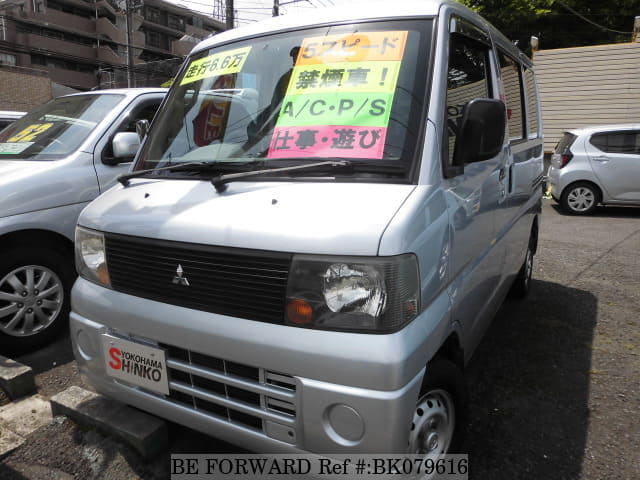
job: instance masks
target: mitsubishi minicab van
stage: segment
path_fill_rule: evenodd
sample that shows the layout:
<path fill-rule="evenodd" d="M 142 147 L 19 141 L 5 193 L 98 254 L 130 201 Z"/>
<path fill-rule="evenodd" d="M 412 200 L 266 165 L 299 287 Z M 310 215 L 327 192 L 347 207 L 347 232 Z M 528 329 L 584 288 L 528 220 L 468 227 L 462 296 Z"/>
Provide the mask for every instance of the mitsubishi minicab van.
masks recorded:
<path fill-rule="evenodd" d="M 80 212 L 88 203 L 115 183 L 117 176 L 129 171 L 139 142 L 135 132 L 137 120 L 151 120 L 168 90 L 157 89 L 120 89 L 96 91 L 59 97 L 35 109 L 0 131 L 0 356 L 32 350 L 52 340 L 68 323 L 71 287 L 75 279 L 73 246 L 75 226 Z"/>
<path fill-rule="evenodd" d="M 194 48 L 175 80 L 136 158 L 133 171 L 119 178 L 119 183 L 82 211 L 76 232 L 77 281 L 72 292 L 71 332 L 76 357 L 82 376 L 102 394 L 257 452 L 326 454 L 355 452 L 440 454 L 454 450 L 465 423 L 465 393 L 462 371 L 507 293 L 525 294 L 529 288 L 540 222 L 543 170 L 540 112 L 532 64 L 511 42 L 470 10 L 450 1 L 366 2 L 313 11 L 308 15 L 278 17 L 215 35 Z"/>

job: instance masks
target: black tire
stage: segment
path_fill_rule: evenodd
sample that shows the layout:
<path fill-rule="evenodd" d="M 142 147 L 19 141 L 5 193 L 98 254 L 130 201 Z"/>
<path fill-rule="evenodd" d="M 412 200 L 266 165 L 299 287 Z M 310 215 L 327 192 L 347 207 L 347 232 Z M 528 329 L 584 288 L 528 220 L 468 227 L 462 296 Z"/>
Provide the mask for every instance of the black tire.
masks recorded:
<path fill-rule="evenodd" d="M 409 439 L 409 453 L 416 454 L 437 454 L 456 453 L 460 446 L 466 430 L 468 401 L 466 388 L 463 376 L 459 368 L 451 361 L 442 357 L 435 357 L 428 365 L 414 413 Z M 449 428 L 445 424 L 452 421 L 453 425 Z"/>
<path fill-rule="evenodd" d="M 534 255 L 534 248 L 535 244 L 534 233 L 532 232 L 527 248 L 524 261 L 512 285 L 509 293 L 512 298 L 523 298 L 527 296 L 530 291 L 533 267 Z"/>
<path fill-rule="evenodd" d="M 68 318 L 70 307 L 70 292 L 75 276 L 72 258 L 55 250 L 44 247 L 17 247 L 1 253 L 0 262 L 0 354 L 11 355 L 32 351 L 52 341 L 68 326 Z M 33 286 L 29 287 L 28 275 L 34 277 Z M 15 288 L 20 285 L 17 281 L 22 282 L 24 288 Z M 43 290 L 38 290 L 39 284 Z"/>
<path fill-rule="evenodd" d="M 563 191 L 561 196 L 560 203 L 564 211 L 572 215 L 587 215 L 593 213 L 601 199 L 600 191 L 592 184 L 588 182 L 576 182 L 566 187 Z"/>

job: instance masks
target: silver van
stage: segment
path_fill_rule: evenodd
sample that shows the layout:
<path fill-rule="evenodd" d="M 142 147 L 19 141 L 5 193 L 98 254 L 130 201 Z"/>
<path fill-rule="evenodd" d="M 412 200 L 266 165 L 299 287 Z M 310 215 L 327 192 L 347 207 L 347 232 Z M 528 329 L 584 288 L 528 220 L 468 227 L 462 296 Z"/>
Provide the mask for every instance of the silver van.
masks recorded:
<path fill-rule="evenodd" d="M 522 296 L 529 288 L 540 220 L 543 170 L 542 129 L 532 63 L 486 21 L 457 3 L 447 1 L 367 2 L 365 19 L 360 6 L 313 10 L 310 15 L 279 17 L 222 33 L 200 43 L 187 59 L 137 156 L 134 169 L 81 213 L 76 233 L 76 259 L 79 276 L 72 293 L 71 331 L 75 354 L 81 374 L 98 392 L 257 452 L 446 452 L 454 450 L 465 425 L 464 367 L 509 290 Z"/>
<path fill-rule="evenodd" d="M 74 230 L 80 211 L 101 192 L 113 185 L 117 176 L 129 170 L 138 142 L 134 122 L 139 119 L 151 120 L 166 93 L 166 89 L 126 89 L 92 92 L 60 97 L 32 111 L 0 132 L 0 354 L 33 349 L 49 341 L 66 325 L 70 306 L 70 292 L 75 276 L 73 265 Z"/>

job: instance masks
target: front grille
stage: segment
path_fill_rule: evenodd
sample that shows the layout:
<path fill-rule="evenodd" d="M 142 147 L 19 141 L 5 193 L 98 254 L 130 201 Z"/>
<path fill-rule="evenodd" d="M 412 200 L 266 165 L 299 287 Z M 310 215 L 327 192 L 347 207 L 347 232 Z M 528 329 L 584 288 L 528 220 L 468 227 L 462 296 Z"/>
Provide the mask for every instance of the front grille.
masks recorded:
<path fill-rule="evenodd" d="M 109 234 L 105 237 L 107 261 L 112 287 L 116 291 L 175 305 L 225 315 L 272 323 L 283 323 L 287 281 L 291 258 L 290 254 L 275 252 L 216 247 Z"/>
<path fill-rule="evenodd" d="M 286 437 L 280 439 L 294 443 L 296 427 L 296 384 L 294 378 L 290 376 L 202 354 L 166 344 L 160 344 L 166 351 L 170 393 L 166 398 L 171 401 L 230 423 L 250 428 L 268 435 L 273 429 L 267 428 L 269 423 L 278 424 L 287 432 Z"/>

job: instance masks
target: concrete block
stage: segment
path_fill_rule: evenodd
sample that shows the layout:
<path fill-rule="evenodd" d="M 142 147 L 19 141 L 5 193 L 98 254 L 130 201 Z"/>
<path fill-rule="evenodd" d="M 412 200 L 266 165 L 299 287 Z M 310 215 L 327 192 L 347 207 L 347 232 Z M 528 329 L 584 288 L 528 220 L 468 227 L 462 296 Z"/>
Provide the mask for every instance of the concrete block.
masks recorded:
<path fill-rule="evenodd" d="M 0 356 L 0 388 L 7 392 L 10 398 L 13 399 L 28 395 L 36 391 L 35 378 L 31 368 L 8 358 Z"/>
<path fill-rule="evenodd" d="M 51 408 L 54 416 L 64 415 L 82 426 L 98 430 L 107 435 L 112 436 L 132 447 L 146 459 L 152 458 L 156 454 L 166 450 L 168 443 L 168 436 L 166 422 L 156 417 L 134 409 L 117 401 L 89 391 L 77 386 L 73 386 L 51 398 Z"/>
<path fill-rule="evenodd" d="M 0 407 L 0 426 L 8 429 L 24 437 L 42 426 L 47 425 L 52 419 L 51 408 L 48 401 L 38 395 L 34 395 L 8 404 L 4 406 Z"/>
<path fill-rule="evenodd" d="M 13 432 L 5 428 L 0 427 L 0 459 L 4 458 L 7 455 L 24 443 L 25 439 Z"/>

